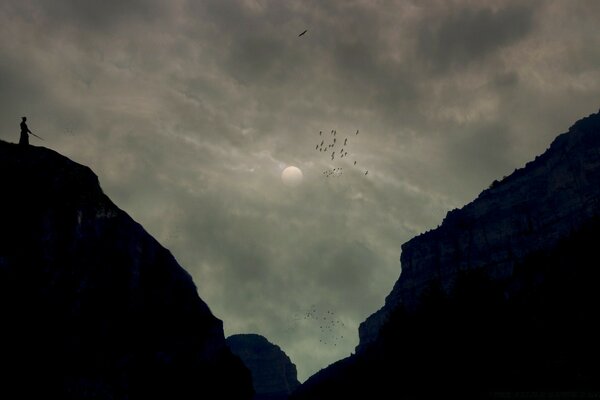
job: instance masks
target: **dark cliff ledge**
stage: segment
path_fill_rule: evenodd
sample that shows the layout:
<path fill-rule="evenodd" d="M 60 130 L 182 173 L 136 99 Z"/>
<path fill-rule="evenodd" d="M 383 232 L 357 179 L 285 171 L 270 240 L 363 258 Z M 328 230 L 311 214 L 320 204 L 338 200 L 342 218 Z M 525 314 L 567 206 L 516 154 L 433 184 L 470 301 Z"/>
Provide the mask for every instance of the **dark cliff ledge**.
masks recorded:
<path fill-rule="evenodd" d="M 416 305 L 420 295 L 430 282 L 438 279 L 447 290 L 458 272 L 483 268 L 492 278 L 503 278 L 511 275 L 515 265 L 531 253 L 550 248 L 567 235 L 582 226 L 584 222 L 600 214 L 600 112 L 578 121 L 565 133 L 558 136 L 546 152 L 501 181 L 495 181 L 472 202 L 462 208 L 450 211 L 439 227 L 415 237 L 402 245 L 401 260 L 402 272 L 392 291 L 387 297 L 384 306 L 362 323 L 359 329 L 360 342 L 357 351 L 375 340 L 381 327 L 395 307 L 401 304 L 410 309 Z"/>
<path fill-rule="evenodd" d="M 30 146 L 26 148 L 0 141 L 0 222 L 0 311 L 2 326 L 0 333 L 1 365 L 4 372 L 0 378 L 0 398 L 114 399 L 178 399 L 205 398 L 216 395 L 223 398 L 252 398 L 250 373 L 226 346 L 221 321 L 212 315 L 208 307 L 199 297 L 191 277 L 177 263 L 174 257 L 124 212 L 115 206 L 101 190 L 96 175 L 89 169 L 45 148 Z"/>
<path fill-rule="evenodd" d="M 263 336 L 255 334 L 238 334 L 227 337 L 226 341 L 232 352 L 240 358 L 251 372 L 255 393 L 254 400 L 285 400 L 300 384 L 297 378 L 296 366 L 291 361 L 289 357 L 278 346 L 271 343 Z"/>

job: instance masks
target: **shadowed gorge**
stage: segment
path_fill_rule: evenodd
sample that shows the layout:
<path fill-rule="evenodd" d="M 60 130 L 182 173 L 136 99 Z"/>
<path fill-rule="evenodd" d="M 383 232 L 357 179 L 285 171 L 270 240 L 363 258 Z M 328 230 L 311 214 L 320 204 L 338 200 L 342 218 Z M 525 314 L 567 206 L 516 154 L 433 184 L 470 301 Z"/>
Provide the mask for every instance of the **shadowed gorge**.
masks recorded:
<path fill-rule="evenodd" d="M 295 392 L 294 399 L 320 399 L 348 397 L 383 398 L 390 392 L 394 398 L 430 398 L 436 396 L 458 395 L 464 398 L 504 398 L 512 393 L 550 395 L 564 398 L 600 394 L 598 358 L 600 354 L 599 330 L 596 323 L 600 302 L 597 286 L 600 278 L 597 244 L 600 233 L 600 112 L 576 122 L 568 132 L 557 137 L 545 153 L 501 181 L 495 182 L 476 199 L 461 209 L 449 212 L 441 226 L 412 239 L 402 246 L 402 272 L 383 308 L 361 325 L 361 341 L 356 354 L 334 364 L 314 375 Z"/>
<path fill-rule="evenodd" d="M 0 398 L 116 399 L 176 399 L 209 398 L 215 394 L 228 398 L 247 399 L 252 397 L 250 374 L 238 358 L 232 355 L 225 343 L 222 325 L 199 296 L 191 278 L 170 253 L 104 195 L 93 172 L 51 150 L 31 146 L 26 148 L 0 141 L 0 181 L 3 190 L 0 200 L 0 311 L 2 326 L 0 336 L 2 375 L 0 379 Z"/>

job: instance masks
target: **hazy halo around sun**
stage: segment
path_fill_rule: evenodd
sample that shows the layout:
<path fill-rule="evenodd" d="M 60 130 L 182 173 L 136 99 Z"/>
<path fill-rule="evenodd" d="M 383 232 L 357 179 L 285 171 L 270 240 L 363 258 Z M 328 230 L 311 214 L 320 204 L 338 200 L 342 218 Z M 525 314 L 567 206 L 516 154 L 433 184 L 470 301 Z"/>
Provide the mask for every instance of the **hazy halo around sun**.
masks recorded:
<path fill-rule="evenodd" d="M 289 166 L 282 170 L 281 177 L 284 184 L 288 186 L 298 186 L 302 182 L 303 178 L 303 174 L 301 170 L 297 167 L 293 166 Z"/>

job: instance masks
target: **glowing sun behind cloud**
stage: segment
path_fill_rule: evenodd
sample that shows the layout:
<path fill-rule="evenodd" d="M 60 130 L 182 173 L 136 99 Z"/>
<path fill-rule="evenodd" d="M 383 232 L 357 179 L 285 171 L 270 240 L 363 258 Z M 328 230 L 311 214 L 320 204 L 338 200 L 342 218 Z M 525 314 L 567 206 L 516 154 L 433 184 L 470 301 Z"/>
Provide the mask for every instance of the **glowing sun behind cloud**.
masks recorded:
<path fill-rule="evenodd" d="M 293 166 L 288 166 L 283 170 L 281 174 L 281 178 L 284 184 L 288 186 L 298 186 L 302 182 L 303 178 L 303 174 L 301 170 L 297 167 Z"/>

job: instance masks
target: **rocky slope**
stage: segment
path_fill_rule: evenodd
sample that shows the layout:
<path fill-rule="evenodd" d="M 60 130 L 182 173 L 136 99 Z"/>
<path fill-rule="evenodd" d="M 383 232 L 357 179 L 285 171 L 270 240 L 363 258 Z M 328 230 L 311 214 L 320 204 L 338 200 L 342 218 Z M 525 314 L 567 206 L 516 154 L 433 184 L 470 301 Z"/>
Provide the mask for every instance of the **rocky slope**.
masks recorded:
<path fill-rule="evenodd" d="M 600 257 L 596 249 L 600 230 L 600 219 L 595 218 L 557 244 L 553 249 L 535 254 L 516 266 L 510 279 L 491 279 L 481 270 L 464 271 L 459 273 L 452 288 L 446 292 L 437 283 L 424 291 L 418 307 L 408 311 L 401 305 L 394 310 L 375 341 L 358 353 L 330 366 L 311 377 L 291 395 L 294 400 L 345 398 L 439 399 L 558 398 L 565 399 L 598 397 L 600 366 L 597 361 L 600 357 L 600 328 L 597 322 L 600 298 L 597 286 L 600 281 Z"/>
<path fill-rule="evenodd" d="M 253 334 L 239 334 L 230 336 L 226 340 L 227 344 L 233 353 L 239 357 L 251 372 L 255 393 L 254 400 L 282 400 L 287 399 L 290 393 L 297 388 L 300 384 L 297 378 L 296 366 L 291 361 L 289 357 L 277 346 L 271 343 L 261 335 Z"/>
<path fill-rule="evenodd" d="M 221 321 L 213 316 L 207 305 L 200 299 L 191 277 L 177 263 L 174 257 L 124 212 L 114 205 L 101 189 L 96 176 L 91 170 L 45 148 L 30 146 L 26 148 L 0 141 L 0 183 L 3 189 L 0 198 L 0 311 L 2 322 L 0 333 L 0 364 L 4 372 L 0 378 L 0 398 L 134 399 L 251 398 L 252 390 L 249 372 L 226 346 Z"/>
<path fill-rule="evenodd" d="M 557 137 L 546 152 L 501 181 L 496 181 L 475 200 L 462 208 L 450 211 L 438 228 L 419 235 L 402 245 L 401 260 L 402 273 L 381 309 L 369 317 L 359 328 L 360 344 L 357 350 L 376 339 L 378 332 L 393 310 L 401 303 L 406 307 L 414 307 L 421 293 L 432 280 L 440 280 L 447 289 L 458 272 L 483 268 L 491 277 L 498 278 L 510 276 L 515 265 L 523 261 L 531 253 L 553 247 L 559 240 L 581 227 L 584 222 L 600 214 L 600 112 L 578 121 L 567 132 Z"/>

